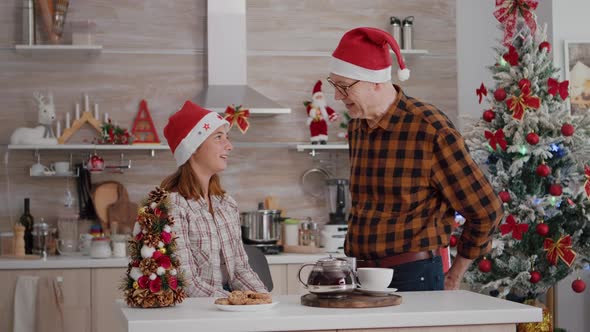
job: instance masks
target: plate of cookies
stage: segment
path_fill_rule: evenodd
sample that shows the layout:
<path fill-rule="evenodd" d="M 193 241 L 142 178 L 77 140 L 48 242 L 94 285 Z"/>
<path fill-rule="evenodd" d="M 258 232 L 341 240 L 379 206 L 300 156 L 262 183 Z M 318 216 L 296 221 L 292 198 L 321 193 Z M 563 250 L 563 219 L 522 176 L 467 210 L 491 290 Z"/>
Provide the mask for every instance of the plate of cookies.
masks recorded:
<path fill-rule="evenodd" d="M 270 293 L 260 293 L 252 291 L 232 291 L 230 295 L 226 298 L 220 298 L 216 299 L 214 304 L 219 310 L 239 312 L 249 312 L 267 310 L 276 306 L 280 302 L 273 302 L 272 297 Z"/>

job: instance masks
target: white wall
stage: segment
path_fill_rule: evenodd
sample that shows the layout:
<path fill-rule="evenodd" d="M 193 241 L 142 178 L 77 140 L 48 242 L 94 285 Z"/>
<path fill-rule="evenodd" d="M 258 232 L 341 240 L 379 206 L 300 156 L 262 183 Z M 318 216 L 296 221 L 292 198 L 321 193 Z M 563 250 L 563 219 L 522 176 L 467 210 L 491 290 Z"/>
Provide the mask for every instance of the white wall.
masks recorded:
<path fill-rule="evenodd" d="M 565 79 L 564 40 L 590 41 L 590 21 L 587 14 L 590 10 L 590 1 L 586 0 L 570 0 L 566 1 L 552 0 L 552 18 L 553 28 L 552 35 L 553 39 L 554 61 L 555 65 L 561 68 L 560 78 Z M 575 278 L 571 276 L 565 279 L 558 285 L 556 293 L 557 306 L 558 310 L 556 317 L 557 326 L 561 327 L 571 332 L 577 332 L 590 331 L 590 282 L 590 271 L 584 271 L 579 274 L 586 283 L 588 287 L 584 293 L 580 294 L 574 293 L 571 289 L 571 283 Z"/>
<path fill-rule="evenodd" d="M 476 120 L 480 118 L 484 109 L 488 107 L 484 102 L 480 105 L 475 91 L 482 82 L 487 86 L 492 84 L 491 73 L 485 68 L 495 63 L 492 47 L 497 44 L 502 32 L 497 27 L 497 20 L 493 17 L 494 1 L 457 0 L 456 4 L 457 12 L 457 59 L 458 103 L 458 121 L 457 126 L 462 130 L 466 128 Z"/>
<path fill-rule="evenodd" d="M 501 33 L 497 28 L 497 22 L 493 16 L 495 2 L 491 0 L 482 1 L 457 0 L 457 39 L 458 83 L 458 125 L 462 130 L 481 117 L 481 113 L 488 105 L 478 103 L 475 90 L 482 83 L 491 86 L 493 82 L 491 74 L 486 68 L 495 62 L 492 46 L 498 46 Z M 547 23 L 548 33 L 548 39 L 552 41 L 555 65 L 561 69 L 561 79 L 565 77 L 564 64 L 564 40 L 590 40 L 590 21 L 587 17 L 590 10 L 590 0 L 543 0 L 536 11 L 539 27 Z M 559 283 L 556 292 L 556 326 L 563 328 L 570 332 L 590 332 L 590 271 L 583 271 L 579 274 L 586 282 L 589 288 L 583 294 L 576 294 L 571 289 L 572 275 Z"/>

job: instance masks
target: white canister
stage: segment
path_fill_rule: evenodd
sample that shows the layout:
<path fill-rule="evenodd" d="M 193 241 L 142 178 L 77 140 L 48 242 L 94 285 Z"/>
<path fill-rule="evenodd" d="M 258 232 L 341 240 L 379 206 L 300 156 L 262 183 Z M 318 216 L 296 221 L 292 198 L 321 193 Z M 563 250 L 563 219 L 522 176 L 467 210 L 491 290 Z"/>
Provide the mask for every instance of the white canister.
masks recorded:
<path fill-rule="evenodd" d="M 110 239 L 107 237 L 96 237 L 92 239 L 90 251 L 90 256 L 93 258 L 108 258 L 112 256 L 112 251 L 110 245 Z"/>
<path fill-rule="evenodd" d="M 283 245 L 290 246 L 297 246 L 299 242 L 298 240 L 299 228 L 299 221 L 295 219 L 286 219 L 283 224 L 284 230 L 284 238 Z"/>

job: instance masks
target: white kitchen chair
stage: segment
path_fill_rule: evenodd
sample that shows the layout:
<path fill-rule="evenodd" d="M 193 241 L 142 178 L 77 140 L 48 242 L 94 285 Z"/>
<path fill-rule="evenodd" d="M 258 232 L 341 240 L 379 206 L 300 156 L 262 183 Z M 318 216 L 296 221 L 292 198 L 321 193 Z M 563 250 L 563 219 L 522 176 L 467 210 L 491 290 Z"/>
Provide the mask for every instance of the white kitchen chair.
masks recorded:
<path fill-rule="evenodd" d="M 269 267 L 268 262 L 265 256 L 259 249 L 254 246 L 248 245 L 244 245 L 245 250 L 248 256 L 249 263 L 252 269 L 256 272 L 263 283 L 269 292 L 273 290 L 273 283 Z"/>

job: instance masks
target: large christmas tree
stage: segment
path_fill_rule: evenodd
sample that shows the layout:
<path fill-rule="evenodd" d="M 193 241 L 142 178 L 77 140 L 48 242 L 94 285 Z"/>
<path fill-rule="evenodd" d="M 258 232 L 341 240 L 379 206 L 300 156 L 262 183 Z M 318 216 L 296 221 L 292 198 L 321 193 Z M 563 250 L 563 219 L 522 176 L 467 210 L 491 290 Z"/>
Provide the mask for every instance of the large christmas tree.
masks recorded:
<path fill-rule="evenodd" d="M 558 77 L 559 70 L 554 66 L 552 58 L 552 45 L 547 41 L 544 29 L 538 28 L 534 12 L 538 1 L 506 1 L 497 1 L 496 16 L 504 33 L 504 40 L 494 49 L 497 54 L 497 63 L 490 67 L 495 86 L 479 86 L 476 91 L 480 103 L 485 102 L 490 105 L 481 118 L 465 136 L 473 157 L 487 173 L 489 179 L 503 203 L 504 217 L 493 238 L 493 249 L 490 254 L 475 262 L 465 276 L 465 281 L 481 292 L 497 291 L 502 298 L 510 292 L 530 298 L 537 297 L 565 277 L 588 265 L 590 253 L 590 169 L 586 165 L 590 143 L 590 115 L 572 116 L 567 109 L 568 83 Z M 579 293 L 586 287 L 582 280 L 575 280 L 571 287 Z M 460 236 L 461 227 L 454 236 Z"/>

